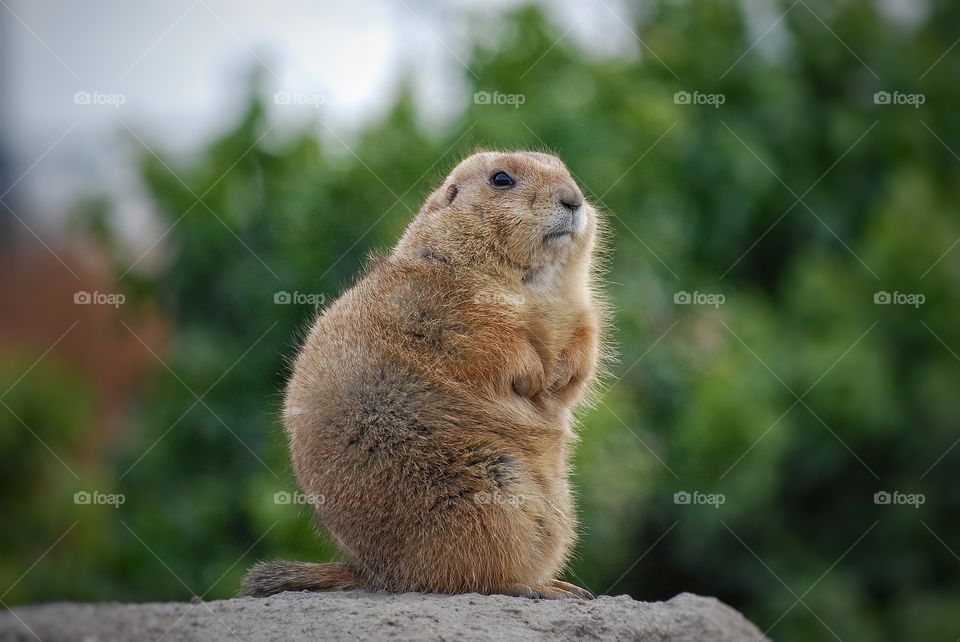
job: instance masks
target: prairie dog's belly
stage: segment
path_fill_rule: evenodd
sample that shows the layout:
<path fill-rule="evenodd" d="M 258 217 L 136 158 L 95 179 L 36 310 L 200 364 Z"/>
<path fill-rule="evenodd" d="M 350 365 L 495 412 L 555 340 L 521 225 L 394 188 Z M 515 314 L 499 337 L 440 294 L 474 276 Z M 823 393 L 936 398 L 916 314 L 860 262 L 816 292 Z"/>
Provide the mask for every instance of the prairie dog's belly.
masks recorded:
<path fill-rule="evenodd" d="M 463 546 L 462 535 L 449 528 L 450 519 L 472 523 L 485 521 L 484 511 L 499 510 L 541 551 L 541 566 L 556 567 L 573 536 L 572 502 L 565 478 L 565 440 L 562 436 L 544 452 L 532 452 L 537 448 L 521 435 L 547 429 L 542 413 L 512 407 L 512 403 L 493 404 L 462 389 L 443 387 L 424 379 L 419 373 L 390 359 L 375 359 L 346 377 L 313 377 L 314 386 L 294 386 L 287 407 L 317 405 L 314 411 L 287 416 L 295 472 L 305 492 L 322 500 L 315 506 L 320 519 L 347 555 L 371 565 L 382 555 L 401 560 L 421 549 L 425 535 L 437 540 L 434 545 Z"/>

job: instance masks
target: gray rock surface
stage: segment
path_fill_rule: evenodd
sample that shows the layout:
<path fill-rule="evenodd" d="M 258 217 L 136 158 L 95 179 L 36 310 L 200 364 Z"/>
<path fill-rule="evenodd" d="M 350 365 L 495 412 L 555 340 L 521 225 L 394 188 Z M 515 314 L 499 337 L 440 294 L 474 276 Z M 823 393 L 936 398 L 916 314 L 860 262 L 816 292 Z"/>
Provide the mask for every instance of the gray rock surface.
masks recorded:
<path fill-rule="evenodd" d="M 604 597 L 591 601 L 544 601 L 474 594 L 455 596 L 343 592 L 339 593 L 286 593 L 265 599 L 243 598 L 211 602 L 135 604 L 104 603 L 100 604 L 59 603 L 18 607 L 0 613 L 0 640 L 77 640 L 102 642 L 116 640 L 302 640 L 380 639 L 395 640 L 652 640 L 660 641 L 765 640 L 761 632 L 737 611 L 715 599 L 683 593 L 666 602 L 641 603 L 626 597 Z"/>

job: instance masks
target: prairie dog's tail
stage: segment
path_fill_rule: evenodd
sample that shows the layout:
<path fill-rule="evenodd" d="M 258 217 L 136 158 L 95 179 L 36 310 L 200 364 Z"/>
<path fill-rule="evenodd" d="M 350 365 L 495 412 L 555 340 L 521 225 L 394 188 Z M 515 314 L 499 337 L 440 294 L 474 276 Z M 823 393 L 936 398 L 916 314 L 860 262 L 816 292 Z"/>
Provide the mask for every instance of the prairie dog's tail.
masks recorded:
<path fill-rule="evenodd" d="M 365 586 L 363 580 L 345 563 L 317 563 L 286 561 L 257 562 L 251 567 L 243 581 L 240 596 L 263 597 L 286 591 L 300 591 L 305 590 L 314 591 L 359 589 Z"/>

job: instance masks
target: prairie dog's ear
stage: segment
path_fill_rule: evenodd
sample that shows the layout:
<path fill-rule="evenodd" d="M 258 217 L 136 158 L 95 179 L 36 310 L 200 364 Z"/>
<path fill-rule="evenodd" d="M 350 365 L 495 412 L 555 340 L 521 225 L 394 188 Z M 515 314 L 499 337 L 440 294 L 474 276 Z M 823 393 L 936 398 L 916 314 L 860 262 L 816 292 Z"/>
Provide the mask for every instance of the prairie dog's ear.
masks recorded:
<path fill-rule="evenodd" d="M 451 183 L 447 188 L 445 192 L 445 197 L 447 205 L 451 204 L 456 198 L 459 192 L 458 186 L 454 183 Z"/>
<path fill-rule="evenodd" d="M 450 183 L 445 189 L 441 187 L 428 198 L 424 205 L 424 211 L 435 212 L 451 205 L 458 195 L 459 189 L 455 183 Z"/>

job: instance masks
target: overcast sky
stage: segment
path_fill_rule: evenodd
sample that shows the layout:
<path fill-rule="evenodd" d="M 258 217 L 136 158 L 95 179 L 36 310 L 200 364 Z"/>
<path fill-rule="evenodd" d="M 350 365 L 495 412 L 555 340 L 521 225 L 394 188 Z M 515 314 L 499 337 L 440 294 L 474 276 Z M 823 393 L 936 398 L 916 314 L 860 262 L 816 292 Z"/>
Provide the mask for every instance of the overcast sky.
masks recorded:
<path fill-rule="evenodd" d="M 427 0 L 355 0 L 348 2 L 285 0 L 270 3 L 248 0 L 0 0 L 0 26 L 6 78 L 0 76 L 7 114 L 2 140 L 12 160 L 11 181 L 18 181 L 6 200 L 21 204 L 39 229 L 55 229 L 77 194 L 106 187 L 123 202 L 121 224 L 130 232 L 149 229 L 145 201 L 136 197 L 136 177 L 120 143 L 128 126 L 152 146 L 186 155 L 232 124 L 244 104 L 245 74 L 258 59 L 267 68 L 266 79 L 274 92 L 286 92 L 294 105 L 274 105 L 274 118 L 288 125 L 319 118 L 346 142 L 359 125 L 386 108 L 401 70 L 416 70 L 417 99 L 432 121 L 441 123 L 461 109 L 467 97 L 463 64 L 469 55 L 470 14 L 491 18 L 519 2 L 515 0 L 431 2 Z M 599 55 L 644 52 L 628 26 L 634 21 L 621 0 L 543 0 L 558 31 Z M 779 15 L 768 0 L 740 0 L 749 7 L 750 29 L 761 34 Z M 926 5 L 918 0 L 878 0 L 884 5 L 905 7 Z M 756 55 L 777 44 L 775 32 L 762 41 Z"/>
<path fill-rule="evenodd" d="M 468 10 L 494 16 L 518 2 L 511 0 L 436 3 L 419 0 L 358 0 L 351 2 L 216 0 L 168 0 L 159 3 L 123 0 L 0 0 L 6 63 L 5 93 L 9 111 L 3 139 L 13 162 L 11 182 L 26 173 L 7 198 L 27 207 L 38 228 L 54 229 L 78 193 L 95 191 L 103 185 L 129 202 L 124 205 L 124 224 L 133 230 L 142 226 L 144 211 L 132 194 L 134 179 L 121 142 L 128 126 L 149 144 L 185 155 L 231 125 L 244 105 L 245 75 L 255 60 L 267 67 L 266 80 L 274 92 L 286 92 L 294 105 L 274 105 L 274 117 L 288 125 L 319 118 L 347 142 L 359 125 L 387 107 L 402 70 L 415 69 L 418 101 L 434 122 L 441 123 L 459 110 L 466 98 L 463 63 L 469 55 Z M 558 28 L 576 40 L 600 42 L 596 52 L 632 49 L 637 43 L 620 19 L 630 22 L 619 0 L 585 3 L 565 0 L 549 3 Z"/>

